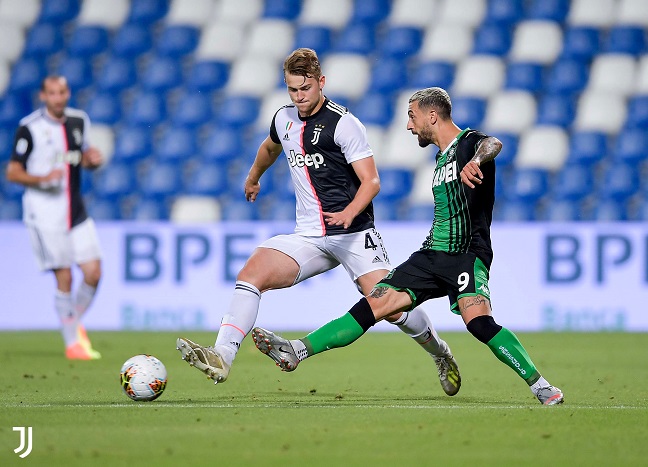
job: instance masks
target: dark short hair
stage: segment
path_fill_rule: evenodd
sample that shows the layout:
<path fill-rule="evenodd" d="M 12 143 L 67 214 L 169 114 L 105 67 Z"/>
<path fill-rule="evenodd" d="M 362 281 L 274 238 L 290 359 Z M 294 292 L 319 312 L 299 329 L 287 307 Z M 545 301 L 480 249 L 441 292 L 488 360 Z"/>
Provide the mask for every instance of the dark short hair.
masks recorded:
<path fill-rule="evenodd" d="M 46 83 L 50 81 L 52 81 L 63 80 L 68 88 L 69 88 L 67 81 L 67 80 L 64 76 L 60 75 L 49 75 L 44 78 L 41 82 L 40 90 L 45 92 Z"/>
<path fill-rule="evenodd" d="M 443 120 L 447 120 L 451 118 L 452 105 L 451 100 L 447 92 L 443 88 L 437 87 L 429 87 L 416 92 L 409 98 L 409 103 L 418 102 L 419 108 L 425 109 L 434 108 Z"/>
<path fill-rule="evenodd" d="M 314 78 L 318 80 L 322 75 L 320 63 L 317 55 L 315 51 L 309 48 L 300 48 L 293 51 L 286 59 L 283 66 L 284 76 L 290 74 L 307 78 Z"/>

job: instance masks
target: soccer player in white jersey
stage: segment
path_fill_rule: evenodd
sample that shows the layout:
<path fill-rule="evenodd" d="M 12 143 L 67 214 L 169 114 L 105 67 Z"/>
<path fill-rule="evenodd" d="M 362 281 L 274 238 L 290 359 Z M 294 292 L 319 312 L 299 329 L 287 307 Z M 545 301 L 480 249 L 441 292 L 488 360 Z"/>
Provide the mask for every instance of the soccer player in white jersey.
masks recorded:
<path fill-rule="evenodd" d="M 323 93 L 325 82 L 315 50 L 301 48 L 291 53 L 284 62 L 284 76 L 291 103 L 278 110 L 273 118 L 269 135 L 261 144 L 244 185 L 245 199 L 254 203 L 260 191 L 260 178 L 283 152 L 286 156 L 296 194 L 296 227 L 293 234 L 272 237 L 257 247 L 238 274 L 233 297 L 228 312 L 223 316 L 214 347 L 205 347 L 185 338 L 179 338 L 176 343 L 183 359 L 205 373 L 217 383 L 227 379 L 234 359 L 244 338 L 252 329 L 256 320 L 262 293 L 268 290 L 286 288 L 336 267 L 342 265 L 363 295 L 369 294 L 375 284 L 387 274 L 391 267 L 382 239 L 374 226 L 372 201 L 380 189 L 379 177 L 364 125 L 345 108 L 329 100 Z M 426 313 L 419 309 L 391 316 L 390 321 L 415 340 L 435 359 L 442 388 L 450 396 L 459 391 L 461 381 L 458 368 L 448 346 L 436 333 Z"/>
<path fill-rule="evenodd" d="M 9 181 L 26 186 L 23 198 L 23 220 L 28 229 L 35 257 L 41 270 L 53 272 L 56 280 L 55 307 L 61 321 L 66 357 L 73 360 L 91 360 L 100 358 L 100 354 L 94 350 L 80 321 L 93 299 L 101 276 L 100 247 L 96 230 L 92 219 L 88 217 L 81 195 L 81 167 L 93 169 L 102 164 L 104 158 L 98 149 L 90 146 L 88 139 L 90 122 L 86 112 L 66 107 L 71 94 L 66 79 L 60 76 L 49 76 L 43 80 L 40 91 L 42 107 L 22 119 L 16 132 L 12 155 L 7 167 L 6 176 Z M 73 296 L 72 291 L 72 264 L 77 264 L 82 271 L 83 280 Z"/>

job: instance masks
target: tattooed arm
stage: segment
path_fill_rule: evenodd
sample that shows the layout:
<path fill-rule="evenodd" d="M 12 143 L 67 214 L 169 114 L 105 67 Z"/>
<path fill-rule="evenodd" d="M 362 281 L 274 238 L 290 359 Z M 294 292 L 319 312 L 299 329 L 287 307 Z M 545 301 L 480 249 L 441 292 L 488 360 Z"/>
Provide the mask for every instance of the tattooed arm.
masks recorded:
<path fill-rule="evenodd" d="M 479 167 L 483 163 L 493 160 L 499 153 L 502 147 L 502 143 L 495 137 L 487 137 L 482 140 L 473 157 L 463 168 L 460 175 L 462 182 L 471 188 L 475 188 L 475 184 L 481 184 L 483 175 Z"/>

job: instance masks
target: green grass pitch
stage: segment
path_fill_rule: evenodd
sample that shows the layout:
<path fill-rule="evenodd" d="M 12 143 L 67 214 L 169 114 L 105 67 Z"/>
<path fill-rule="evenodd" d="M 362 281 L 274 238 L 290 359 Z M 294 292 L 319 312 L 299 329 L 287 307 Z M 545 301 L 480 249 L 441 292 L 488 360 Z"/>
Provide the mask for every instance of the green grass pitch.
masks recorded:
<path fill-rule="evenodd" d="M 302 363 L 294 373 L 283 373 L 246 338 L 227 382 L 214 386 L 203 375 L 183 362 L 175 348 L 176 333 L 90 332 L 94 345 L 104 355 L 100 361 L 70 362 L 64 359 L 58 332 L 0 332 L 0 465 L 85 466 L 149 465 L 162 466 L 349 466 L 468 465 L 491 466 L 546 465 L 648 465 L 648 334 L 594 333 L 519 333 L 520 338 L 544 376 L 565 391 L 565 405 L 545 408 L 536 401 L 525 384 L 468 333 L 442 333 L 452 347 L 462 373 L 463 387 L 452 399 L 442 392 L 433 362 L 409 339 L 399 333 L 370 332 L 352 346 L 328 352 Z M 164 361 L 170 377 L 165 393 L 153 403 L 135 403 L 122 394 L 118 372 L 125 359 L 138 353 L 150 353 Z M 13 426 L 33 426 L 33 451 L 24 460 L 12 451 L 18 447 L 19 435 Z M 213 344 L 215 333 L 193 332 L 181 334 L 204 344 Z"/>

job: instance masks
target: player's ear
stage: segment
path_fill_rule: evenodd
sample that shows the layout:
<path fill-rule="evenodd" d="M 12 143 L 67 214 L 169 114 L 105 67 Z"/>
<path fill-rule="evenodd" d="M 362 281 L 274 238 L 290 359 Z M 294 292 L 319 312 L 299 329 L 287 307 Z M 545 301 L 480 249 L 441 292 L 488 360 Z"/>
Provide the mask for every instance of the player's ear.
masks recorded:
<path fill-rule="evenodd" d="M 324 86 L 325 86 L 326 77 L 323 75 L 322 75 L 319 80 L 319 85 L 320 91 L 322 91 Z"/>

